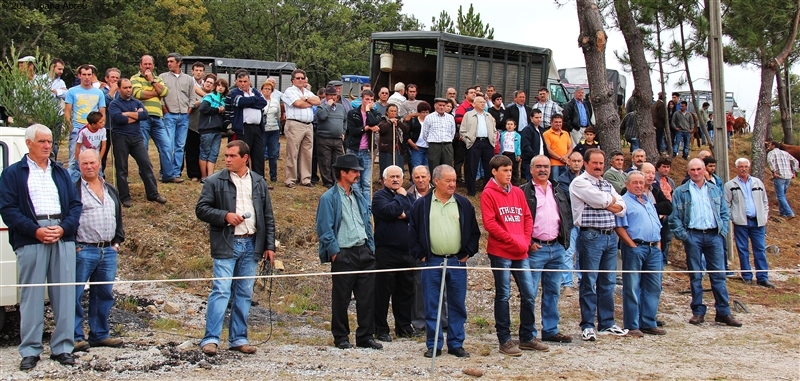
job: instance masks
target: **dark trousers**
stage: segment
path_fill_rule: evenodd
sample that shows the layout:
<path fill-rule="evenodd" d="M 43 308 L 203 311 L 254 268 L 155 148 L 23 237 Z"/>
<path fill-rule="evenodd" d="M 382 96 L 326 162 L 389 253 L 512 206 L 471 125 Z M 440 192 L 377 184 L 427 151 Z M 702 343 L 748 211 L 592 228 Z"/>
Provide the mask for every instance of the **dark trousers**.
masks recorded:
<path fill-rule="evenodd" d="M 444 164 L 451 165 L 453 162 L 453 146 L 451 142 L 445 143 L 429 143 L 428 154 L 428 158 L 429 168 L 431 172 L 438 166 Z"/>
<path fill-rule="evenodd" d="M 466 144 L 460 139 L 457 138 L 453 140 L 453 165 L 457 175 L 457 179 L 463 179 L 463 174 L 462 170 L 467 160 L 467 151 Z"/>
<path fill-rule="evenodd" d="M 413 333 L 411 323 L 415 292 L 414 271 L 401 271 L 399 272 L 388 272 L 376 273 L 375 330 L 377 335 L 389 333 L 389 326 L 387 320 L 390 299 L 392 304 L 392 311 L 395 322 L 395 333 L 399 336 Z M 406 268 L 415 267 L 415 260 L 408 254 L 408 250 L 389 247 L 376 247 L 377 269 Z"/>
<path fill-rule="evenodd" d="M 314 142 L 316 151 L 315 157 L 319 155 L 318 163 L 320 176 L 322 180 L 323 185 L 327 187 L 333 186 L 336 182 L 334 171 L 332 166 L 335 162 L 337 157 L 344 153 L 342 138 L 323 138 L 317 137 Z"/>
<path fill-rule="evenodd" d="M 111 130 L 110 128 L 106 128 L 106 132 L 107 134 L 106 139 L 107 143 L 106 150 L 103 154 L 101 160 L 101 173 L 102 171 L 105 177 L 105 172 L 107 160 L 108 155 L 111 150 L 112 144 L 111 134 Z"/>
<path fill-rule="evenodd" d="M 332 279 L 331 302 L 331 332 L 334 338 L 335 345 L 348 340 L 350 331 L 347 311 L 351 299 L 351 295 L 355 295 L 357 310 L 357 319 L 358 327 L 356 331 L 356 343 L 361 344 L 373 338 L 375 328 L 374 324 L 375 288 L 375 274 L 357 274 L 337 275 L 336 272 L 341 272 L 365 270 L 374 270 L 376 266 L 376 257 L 366 245 L 348 248 L 341 248 L 335 260 L 331 265 Z"/>
<path fill-rule="evenodd" d="M 259 124 L 243 124 L 244 133 L 241 136 L 237 135 L 237 138 L 247 143 L 250 148 L 251 170 L 259 175 L 264 176 L 264 153 L 263 130 Z"/>
<path fill-rule="evenodd" d="M 121 135 L 116 133 L 111 135 L 115 145 L 114 154 L 117 188 L 119 192 L 120 201 L 123 202 L 131 199 L 128 181 L 128 157 L 131 156 L 136 162 L 139 169 L 139 174 L 144 185 L 147 199 L 152 200 L 156 199 L 159 195 L 152 165 L 144 145 L 143 137 L 139 134 L 133 136 Z"/>
<path fill-rule="evenodd" d="M 491 176 L 491 170 L 489 164 L 489 162 L 493 156 L 494 150 L 492 146 L 486 138 L 475 141 L 473 145 L 467 150 L 469 159 L 467 162 L 467 170 L 465 174 L 465 180 L 467 187 L 468 195 L 475 195 L 476 191 L 476 178 L 479 165 L 483 167 L 484 175 L 484 185 Z M 517 162 L 512 159 L 512 163 Z"/>
<path fill-rule="evenodd" d="M 507 158 L 511 159 L 511 183 L 516 185 L 519 181 L 519 163 L 516 156 L 513 152 L 503 152 L 503 156 L 507 157 Z"/>
<path fill-rule="evenodd" d="M 188 130 L 186 142 L 184 149 L 185 164 L 188 178 L 197 179 L 201 178 L 200 165 L 199 167 L 200 145 L 200 133 L 190 130 Z"/>

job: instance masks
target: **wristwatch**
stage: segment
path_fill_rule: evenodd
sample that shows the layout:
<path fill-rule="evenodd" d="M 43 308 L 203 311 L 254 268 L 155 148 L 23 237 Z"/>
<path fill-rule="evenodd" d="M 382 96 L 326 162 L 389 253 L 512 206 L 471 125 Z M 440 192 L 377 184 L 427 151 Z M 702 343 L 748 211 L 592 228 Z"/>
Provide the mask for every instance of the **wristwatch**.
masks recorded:
<path fill-rule="evenodd" d="M 114 249 L 118 250 L 120 246 L 120 244 L 118 243 L 114 243 L 116 244 L 113 244 Z"/>

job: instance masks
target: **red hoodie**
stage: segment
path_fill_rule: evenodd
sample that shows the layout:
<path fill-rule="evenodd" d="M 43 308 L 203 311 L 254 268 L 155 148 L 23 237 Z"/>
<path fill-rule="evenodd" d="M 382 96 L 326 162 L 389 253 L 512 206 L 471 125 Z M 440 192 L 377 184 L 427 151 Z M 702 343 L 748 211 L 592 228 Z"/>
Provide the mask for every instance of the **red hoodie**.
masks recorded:
<path fill-rule="evenodd" d="M 519 187 L 510 186 L 510 193 L 503 189 L 492 179 L 486 185 L 481 195 L 480 204 L 484 228 L 489 234 L 487 248 L 489 254 L 513 260 L 519 260 L 527 258 L 530 245 L 533 226 L 532 216 L 523 192 Z"/>

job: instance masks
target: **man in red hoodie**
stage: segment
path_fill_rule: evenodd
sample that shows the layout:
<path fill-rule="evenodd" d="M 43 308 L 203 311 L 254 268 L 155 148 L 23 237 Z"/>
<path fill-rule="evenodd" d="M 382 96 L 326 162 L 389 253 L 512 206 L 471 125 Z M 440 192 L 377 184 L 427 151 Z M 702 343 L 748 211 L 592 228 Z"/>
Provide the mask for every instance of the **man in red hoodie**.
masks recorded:
<path fill-rule="evenodd" d="M 508 269 L 529 269 L 528 252 L 531 242 L 530 238 L 533 230 L 533 221 L 524 194 L 519 188 L 512 186 L 512 161 L 504 155 L 496 155 L 489 162 L 493 178 L 488 181 L 482 194 L 480 203 L 484 228 L 489 233 L 487 249 L 493 271 L 496 292 L 495 296 L 494 311 L 500 353 L 511 356 L 521 356 L 521 349 L 534 349 L 536 345 L 534 314 L 534 304 L 535 292 L 530 271 L 512 271 Z M 510 330 L 509 300 L 510 296 L 510 278 L 512 274 L 521 294 L 520 314 L 519 343 L 512 340 Z"/>

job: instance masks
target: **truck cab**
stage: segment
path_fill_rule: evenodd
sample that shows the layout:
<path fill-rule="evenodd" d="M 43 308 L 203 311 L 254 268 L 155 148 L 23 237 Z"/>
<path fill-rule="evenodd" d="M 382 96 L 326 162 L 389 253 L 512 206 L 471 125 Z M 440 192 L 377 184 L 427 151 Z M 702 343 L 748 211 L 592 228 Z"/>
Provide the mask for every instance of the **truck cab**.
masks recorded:
<path fill-rule="evenodd" d="M 0 177 L 5 168 L 14 163 L 19 161 L 28 151 L 25 141 L 25 128 L 13 127 L 0 127 Z M 0 218 L 0 285 L 4 286 L 9 285 L 16 285 L 18 281 L 17 267 L 16 262 L 16 255 L 9 242 L 9 237 L 8 228 Z M 19 303 L 19 288 L 13 287 L 0 287 L 0 330 L 4 326 L 5 320 L 5 310 L 6 306 L 13 306 Z"/>

